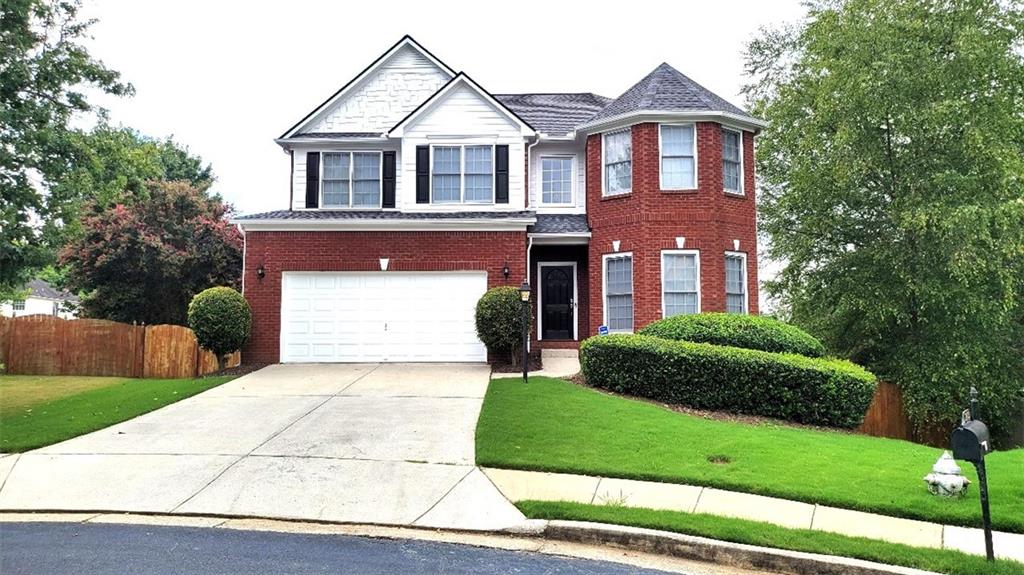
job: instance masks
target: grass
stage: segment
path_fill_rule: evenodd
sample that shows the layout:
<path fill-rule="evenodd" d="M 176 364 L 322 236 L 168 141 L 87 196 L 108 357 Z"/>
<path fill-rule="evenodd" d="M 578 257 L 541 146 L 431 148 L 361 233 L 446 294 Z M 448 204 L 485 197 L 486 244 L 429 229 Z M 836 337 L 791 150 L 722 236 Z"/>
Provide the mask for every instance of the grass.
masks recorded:
<path fill-rule="evenodd" d="M 890 515 L 972 527 L 981 525 L 979 497 L 974 467 L 962 463 L 964 473 L 974 482 L 966 498 L 950 500 L 929 495 L 923 481 L 942 450 L 906 442 L 839 432 L 818 431 L 773 424 L 756 425 L 684 415 L 647 402 L 613 396 L 557 379 L 535 377 L 525 386 L 517 378 L 491 381 L 476 432 L 477 463 L 482 466 L 582 474 L 709 486 Z M 999 530 L 1024 533 L 1024 449 L 989 454 L 987 461 L 993 524 Z"/>
<path fill-rule="evenodd" d="M 194 379 L 137 379 L 70 376 L 0 376 L 0 452 L 20 452 L 52 444 L 127 420 L 191 396 L 224 383 L 233 377 L 214 377 Z"/>
<path fill-rule="evenodd" d="M 599 522 L 662 530 L 746 544 L 805 552 L 847 557 L 956 575 L 1007 575 L 1024 573 L 1024 564 L 1008 560 L 1000 560 L 990 563 L 983 557 L 957 551 L 914 547 L 870 539 L 802 529 L 791 529 L 765 523 L 709 515 L 616 506 L 591 505 L 567 502 L 521 501 L 516 504 L 527 517 L 538 519 L 556 519 Z"/>

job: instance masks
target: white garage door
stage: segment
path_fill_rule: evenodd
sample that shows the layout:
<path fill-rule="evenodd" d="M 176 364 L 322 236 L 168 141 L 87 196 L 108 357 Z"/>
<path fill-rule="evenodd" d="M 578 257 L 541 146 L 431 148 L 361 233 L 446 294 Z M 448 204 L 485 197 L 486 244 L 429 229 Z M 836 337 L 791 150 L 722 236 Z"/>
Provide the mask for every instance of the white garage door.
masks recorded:
<path fill-rule="evenodd" d="M 475 304 L 488 286 L 485 272 L 373 272 L 327 273 L 285 272 L 283 276 L 282 295 L 281 362 L 462 362 L 486 360 L 486 349 L 476 336 L 474 321 Z"/>

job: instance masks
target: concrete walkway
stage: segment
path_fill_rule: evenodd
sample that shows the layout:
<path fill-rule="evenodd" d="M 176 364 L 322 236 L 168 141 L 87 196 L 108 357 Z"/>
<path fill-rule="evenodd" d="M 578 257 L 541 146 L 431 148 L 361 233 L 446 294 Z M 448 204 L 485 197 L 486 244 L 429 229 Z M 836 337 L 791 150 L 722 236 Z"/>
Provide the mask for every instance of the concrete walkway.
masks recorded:
<path fill-rule="evenodd" d="M 0 510 L 121 511 L 232 515 L 472 529 L 503 529 L 521 524 L 525 519 L 475 466 L 474 430 L 491 372 L 487 365 L 330 364 L 330 365 L 273 365 L 188 399 L 112 427 L 31 452 L 0 458 Z"/>
<path fill-rule="evenodd" d="M 509 500 L 567 501 L 591 504 L 609 504 L 693 513 L 703 513 L 759 521 L 790 528 L 808 529 L 882 540 L 914 546 L 951 549 L 984 556 L 984 542 L 982 530 L 917 521 L 737 492 L 697 486 L 576 475 L 487 468 L 483 471 Z M 994 547 L 997 556 L 1024 562 L 1024 534 L 995 532 Z"/>

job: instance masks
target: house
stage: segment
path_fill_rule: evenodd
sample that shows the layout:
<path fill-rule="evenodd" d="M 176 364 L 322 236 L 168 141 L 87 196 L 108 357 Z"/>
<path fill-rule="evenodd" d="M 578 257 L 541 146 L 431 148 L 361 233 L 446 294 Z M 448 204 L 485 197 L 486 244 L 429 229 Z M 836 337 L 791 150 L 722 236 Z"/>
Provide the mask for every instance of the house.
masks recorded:
<path fill-rule="evenodd" d="M 531 283 L 536 316 L 532 346 L 574 348 L 605 325 L 612 332 L 628 332 L 668 315 L 705 311 L 758 312 L 753 138 L 766 125 L 663 63 L 615 100 L 591 93 L 491 94 L 465 73 L 455 71 L 407 35 L 276 140 L 292 161 L 288 209 L 235 218 L 245 237 L 243 291 L 253 310 L 253 333 L 243 353 L 255 362 L 416 361 L 482 361 L 487 353 L 474 331 L 474 306 L 489 287 Z"/>
<path fill-rule="evenodd" d="M 47 282 L 39 279 L 33 279 L 24 287 L 29 291 L 25 298 L 0 303 L 0 316 L 11 317 L 39 314 L 56 316 L 65 319 L 74 319 L 76 315 L 75 309 L 79 301 L 78 297 L 69 292 L 57 289 Z"/>

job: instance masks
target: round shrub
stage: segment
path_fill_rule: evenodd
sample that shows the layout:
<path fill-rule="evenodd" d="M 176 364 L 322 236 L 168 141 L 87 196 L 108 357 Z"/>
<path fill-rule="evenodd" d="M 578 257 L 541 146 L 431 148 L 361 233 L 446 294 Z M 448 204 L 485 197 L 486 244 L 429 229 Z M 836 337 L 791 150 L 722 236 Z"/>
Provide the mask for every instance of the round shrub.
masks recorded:
<path fill-rule="evenodd" d="M 876 379 L 870 372 L 845 360 L 826 359 L 664 339 L 645 335 L 611 335 L 592 337 L 583 342 L 580 349 L 581 370 L 588 384 L 616 392 L 695 408 L 769 417 L 807 424 L 846 428 L 854 428 L 862 422 L 875 391 Z"/>
<path fill-rule="evenodd" d="M 510 359 L 514 364 L 522 346 L 522 305 L 518 289 L 510 286 L 500 286 L 488 290 L 477 303 L 475 314 L 475 324 L 478 337 L 493 354 L 511 354 Z"/>
<path fill-rule="evenodd" d="M 818 358 L 825 354 L 825 349 L 821 342 L 799 328 L 769 317 L 730 313 L 702 313 L 675 316 L 656 321 L 641 329 L 638 333 L 672 340 L 704 343 L 781 353 L 792 353 Z"/>
<path fill-rule="evenodd" d="M 205 290 L 194 296 L 188 308 L 187 318 L 189 326 L 194 332 L 200 346 L 212 352 L 217 356 L 219 369 L 224 370 L 226 356 L 240 349 L 250 335 L 251 327 L 251 310 L 245 298 L 238 292 L 228 287 L 214 287 Z"/>

